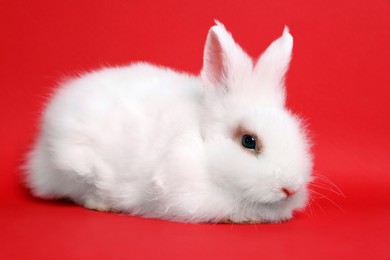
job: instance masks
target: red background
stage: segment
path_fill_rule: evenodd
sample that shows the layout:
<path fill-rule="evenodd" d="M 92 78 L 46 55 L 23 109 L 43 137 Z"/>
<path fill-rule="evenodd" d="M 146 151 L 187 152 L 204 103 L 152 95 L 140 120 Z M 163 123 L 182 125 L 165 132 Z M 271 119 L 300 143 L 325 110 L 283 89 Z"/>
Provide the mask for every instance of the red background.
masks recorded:
<path fill-rule="evenodd" d="M 0 187 L 0 259 L 34 259 L 104 258 L 108 259 L 219 258 L 247 258 L 330 259 L 390 259 L 390 124 L 389 120 L 390 76 L 390 0 L 273 1 L 269 0 L 255 1 L 200 0 L 191 2 L 169 0 L 107 1 L 29 1 L 1 0 L 0 5 Z M 298 214 L 295 219 L 287 223 L 262 225 L 195 225 L 175 223 L 90 211 L 71 204 L 35 200 L 29 196 L 20 183 L 20 164 L 37 131 L 38 118 L 49 93 L 59 79 L 86 70 L 109 64 L 116 65 L 138 60 L 144 60 L 195 73 L 201 69 L 203 48 L 208 29 L 212 26 L 214 17 L 223 22 L 243 48 L 251 55 L 257 57 L 269 43 L 280 35 L 285 24 L 289 26 L 295 40 L 294 55 L 287 81 L 289 106 L 307 119 L 314 143 L 315 173 L 323 175 L 332 180 L 344 193 L 345 198 L 325 188 L 312 187 L 328 198 L 318 197 L 306 211 Z"/>

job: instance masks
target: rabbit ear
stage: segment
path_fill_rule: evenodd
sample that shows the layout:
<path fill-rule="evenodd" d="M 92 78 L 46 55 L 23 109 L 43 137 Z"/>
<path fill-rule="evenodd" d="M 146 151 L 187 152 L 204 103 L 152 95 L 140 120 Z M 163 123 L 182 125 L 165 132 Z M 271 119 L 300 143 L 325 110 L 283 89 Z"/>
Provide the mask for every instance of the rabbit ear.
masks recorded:
<path fill-rule="evenodd" d="M 255 66 L 254 73 L 261 83 L 261 91 L 262 91 L 272 96 L 279 105 L 284 105 L 285 99 L 284 78 L 290 62 L 291 58 L 293 43 L 293 38 L 289 32 L 288 28 L 285 26 L 282 36 L 273 42 L 260 57 Z"/>
<path fill-rule="evenodd" d="M 231 82 L 242 74 L 242 71 L 247 70 L 249 65 L 250 71 L 252 70 L 252 61 L 241 48 L 241 47 L 237 45 L 229 32 L 225 29 L 224 25 L 215 20 L 216 24 L 209 31 L 206 42 L 204 51 L 203 66 L 201 73 L 202 80 L 208 85 L 229 87 L 229 82 Z"/>

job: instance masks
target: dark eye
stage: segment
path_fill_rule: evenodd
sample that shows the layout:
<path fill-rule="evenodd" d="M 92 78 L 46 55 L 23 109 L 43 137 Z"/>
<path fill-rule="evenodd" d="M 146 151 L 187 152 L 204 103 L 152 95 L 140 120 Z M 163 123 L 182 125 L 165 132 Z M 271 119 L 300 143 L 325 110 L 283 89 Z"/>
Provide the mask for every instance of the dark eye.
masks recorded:
<path fill-rule="evenodd" d="M 256 150 L 256 140 L 253 136 L 249 135 L 243 135 L 242 139 L 242 143 L 243 147 L 248 148 L 246 149 L 251 149 Z"/>

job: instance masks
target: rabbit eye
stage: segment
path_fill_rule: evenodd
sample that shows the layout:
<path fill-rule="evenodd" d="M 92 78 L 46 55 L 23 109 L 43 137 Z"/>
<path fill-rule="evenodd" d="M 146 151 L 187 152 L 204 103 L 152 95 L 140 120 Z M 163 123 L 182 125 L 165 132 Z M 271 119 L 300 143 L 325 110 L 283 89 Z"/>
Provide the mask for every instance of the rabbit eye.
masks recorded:
<path fill-rule="evenodd" d="M 256 141 L 255 137 L 254 137 L 250 135 L 243 135 L 242 139 L 242 143 L 243 147 L 248 148 L 246 149 L 256 150 Z"/>

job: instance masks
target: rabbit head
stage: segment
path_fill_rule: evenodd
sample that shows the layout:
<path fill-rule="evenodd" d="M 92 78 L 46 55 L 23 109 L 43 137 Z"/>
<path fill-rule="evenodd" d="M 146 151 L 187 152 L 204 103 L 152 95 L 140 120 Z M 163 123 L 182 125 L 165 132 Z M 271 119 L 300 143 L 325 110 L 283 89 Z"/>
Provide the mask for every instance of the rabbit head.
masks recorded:
<path fill-rule="evenodd" d="M 235 42 L 230 34 L 223 25 L 218 23 L 209 30 L 204 53 L 204 63 L 201 76 L 204 86 L 202 133 L 206 146 L 207 161 L 210 174 L 210 180 L 217 188 L 218 192 L 229 199 L 236 207 L 252 209 L 250 213 L 243 212 L 241 217 L 248 219 L 248 214 L 265 221 L 278 221 L 291 218 L 293 210 L 304 206 L 307 199 L 307 191 L 306 187 L 310 179 L 312 161 L 305 130 L 300 119 L 289 111 L 285 106 L 285 95 L 284 77 L 290 62 L 293 44 L 293 39 L 287 27 L 284 30 L 282 36 L 273 42 L 255 63 Z"/>

